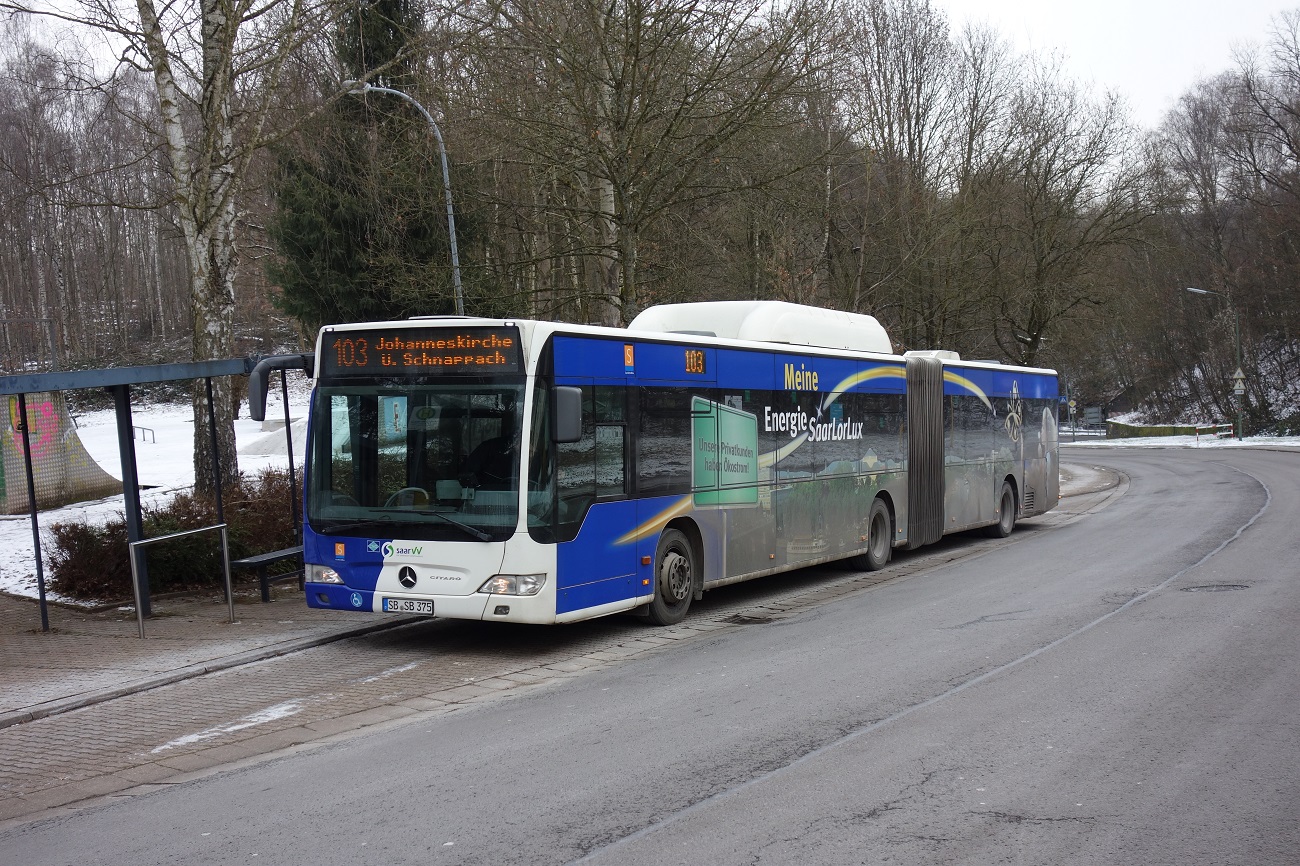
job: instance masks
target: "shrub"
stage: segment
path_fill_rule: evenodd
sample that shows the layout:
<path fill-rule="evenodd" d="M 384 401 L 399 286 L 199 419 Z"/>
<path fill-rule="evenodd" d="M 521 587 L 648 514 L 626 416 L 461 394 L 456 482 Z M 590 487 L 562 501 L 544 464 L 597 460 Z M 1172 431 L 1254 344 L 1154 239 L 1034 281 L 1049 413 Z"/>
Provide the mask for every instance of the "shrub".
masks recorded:
<path fill-rule="evenodd" d="M 61 594 L 83 600 L 131 598 L 133 594 L 125 518 L 120 515 L 99 526 L 82 522 L 53 524 L 47 532 L 52 588 Z M 237 484 L 223 490 L 223 509 L 227 528 L 230 559 L 297 544 L 298 527 L 292 517 L 288 471 L 266 469 L 252 479 L 243 475 Z M 219 533 L 212 530 L 144 547 L 142 555 L 147 565 L 151 593 L 222 587 Z M 145 539 L 217 525 L 216 501 L 187 492 L 178 494 L 164 505 L 142 508 Z M 283 571 L 295 568 L 293 562 L 283 562 Z"/>
<path fill-rule="evenodd" d="M 82 522 L 53 524 L 48 531 L 46 548 L 49 552 L 52 589 L 69 597 L 85 599 L 119 598 L 132 595 L 129 561 L 126 552 L 127 537 L 124 520 L 120 517 L 101 526 L 97 526 Z"/>
<path fill-rule="evenodd" d="M 1300 435 L 1300 413 L 1293 413 L 1286 418 L 1276 422 L 1268 432 L 1273 435 L 1282 436 L 1293 436 Z"/>

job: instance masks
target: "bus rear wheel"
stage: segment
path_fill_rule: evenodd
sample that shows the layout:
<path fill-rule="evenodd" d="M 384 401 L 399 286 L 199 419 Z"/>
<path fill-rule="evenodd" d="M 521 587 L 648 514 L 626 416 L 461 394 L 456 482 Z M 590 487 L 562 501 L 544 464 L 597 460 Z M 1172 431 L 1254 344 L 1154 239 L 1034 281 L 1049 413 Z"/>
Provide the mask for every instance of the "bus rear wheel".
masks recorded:
<path fill-rule="evenodd" d="M 850 563 L 853 567 L 869 571 L 876 571 L 884 568 L 890 560 L 892 549 L 892 527 L 888 509 L 883 501 L 878 498 L 873 501 L 867 523 L 868 529 L 867 552 L 850 558 Z"/>
<path fill-rule="evenodd" d="M 998 521 L 985 529 L 988 536 L 996 538 L 1004 538 L 1010 535 L 1014 529 L 1016 521 L 1016 500 L 1013 488 L 1010 483 L 1004 481 L 999 499 L 998 514 Z"/>
<path fill-rule="evenodd" d="M 687 536 L 679 530 L 669 528 L 661 534 L 655 557 L 655 595 L 648 608 L 649 619 L 656 625 L 671 625 L 681 622 L 688 612 L 694 592 L 697 567 L 695 552 Z"/>

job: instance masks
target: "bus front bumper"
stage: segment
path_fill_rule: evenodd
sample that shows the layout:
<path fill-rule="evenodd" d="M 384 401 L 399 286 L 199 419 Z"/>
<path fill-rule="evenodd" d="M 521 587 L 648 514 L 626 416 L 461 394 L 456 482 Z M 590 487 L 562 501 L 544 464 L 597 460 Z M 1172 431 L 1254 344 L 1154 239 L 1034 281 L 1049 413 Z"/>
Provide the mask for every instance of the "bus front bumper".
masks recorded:
<path fill-rule="evenodd" d="M 503 595 L 480 593 L 465 595 L 421 595 L 354 589 L 345 585 L 308 583 L 304 586 L 308 607 L 346 611 L 358 611 L 412 615 L 429 615 L 445 618 L 543 624 L 551 624 L 556 621 L 553 596 L 548 598 L 544 592 L 536 596 Z M 399 604 L 404 601 L 431 603 L 431 611 L 403 609 L 410 606 Z M 397 602 L 395 610 L 385 610 L 384 599 Z"/>

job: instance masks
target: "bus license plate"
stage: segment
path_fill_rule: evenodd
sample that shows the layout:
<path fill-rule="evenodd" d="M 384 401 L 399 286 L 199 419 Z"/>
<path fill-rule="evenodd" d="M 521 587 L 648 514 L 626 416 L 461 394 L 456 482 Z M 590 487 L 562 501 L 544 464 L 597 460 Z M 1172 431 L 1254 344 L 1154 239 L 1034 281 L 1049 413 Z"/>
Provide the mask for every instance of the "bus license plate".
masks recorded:
<path fill-rule="evenodd" d="M 382 611 L 387 612 L 432 615 L 434 611 L 432 600 L 421 600 L 390 598 L 384 597 L 382 601 Z"/>

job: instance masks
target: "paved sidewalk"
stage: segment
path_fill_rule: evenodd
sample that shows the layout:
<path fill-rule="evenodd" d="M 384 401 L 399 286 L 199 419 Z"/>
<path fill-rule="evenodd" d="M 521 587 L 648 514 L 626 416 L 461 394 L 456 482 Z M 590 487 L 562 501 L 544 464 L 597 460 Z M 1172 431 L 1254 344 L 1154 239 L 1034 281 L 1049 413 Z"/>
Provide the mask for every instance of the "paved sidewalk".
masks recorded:
<path fill-rule="evenodd" d="M 273 602 L 261 604 L 256 586 L 236 589 L 236 624 L 228 623 L 228 608 L 221 595 L 153 600 L 154 616 L 145 622 L 146 638 L 140 639 L 133 607 L 90 612 L 49 604 L 50 633 L 41 633 L 39 608 L 35 601 L 0 595 L 0 729 L 166 684 L 409 622 L 410 618 L 307 608 L 296 586 L 281 584 L 273 589 Z M 1119 481 L 1113 472 L 1083 463 L 1067 463 L 1061 467 L 1062 493 L 1066 496 L 1095 492 L 1114 486 Z"/>
<path fill-rule="evenodd" d="M 35 601 L 0 594 L 0 728 L 82 707 L 127 694 L 403 623 L 411 619 L 350 612 L 309 609 L 295 586 L 273 587 L 273 602 L 262 604 L 256 585 L 236 588 L 235 624 L 228 622 L 229 611 L 222 594 L 156 599 L 153 603 L 154 616 L 145 622 L 145 638 L 141 640 L 133 606 L 93 613 L 53 603 L 48 606 L 50 632 L 42 634 L 39 607 Z"/>

